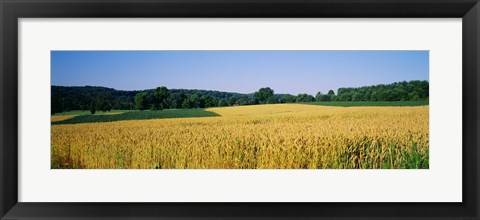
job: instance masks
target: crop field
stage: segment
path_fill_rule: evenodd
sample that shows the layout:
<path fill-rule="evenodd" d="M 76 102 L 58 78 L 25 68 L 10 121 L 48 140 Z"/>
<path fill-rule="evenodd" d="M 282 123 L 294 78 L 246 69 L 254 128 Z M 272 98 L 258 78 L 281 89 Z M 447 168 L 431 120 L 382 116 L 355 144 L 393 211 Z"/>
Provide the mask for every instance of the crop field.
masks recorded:
<path fill-rule="evenodd" d="M 84 123 L 105 122 L 109 122 L 129 120 L 144 120 L 148 119 L 171 118 L 179 118 L 202 117 L 209 117 L 220 116 L 214 112 L 206 111 L 203 109 L 168 109 L 161 111 L 128 111 L 123 113 L 121 112 L 115 112 L 111 114 L 107 114 L 93 115 L 89 114 L 75 115 L 56 116 L 52 116 L 52 125 L 63 124 L 75 124 Z"/>
<path fill-rule="evenodd" d="M 205 109 L 212 117 L 171 118 L 139 120 L 130 120 L 96 123 L 60 124 L 52 124 L 51 149 L 51 168 L 110 169 L 271 169 L 350 169 L 429 168 L 429 106 L 397 107 L 340 107 L 294 104 L 276 104 L 272 105 L 241 106 Z"/>
<path fill-rule="evenodd" d="M 53 115 L 51 116 L 51 120 L 52 124 L 54 121 L 55 123 L 61 121 L 62 121 L 76 117 L 78 115 Z"/>

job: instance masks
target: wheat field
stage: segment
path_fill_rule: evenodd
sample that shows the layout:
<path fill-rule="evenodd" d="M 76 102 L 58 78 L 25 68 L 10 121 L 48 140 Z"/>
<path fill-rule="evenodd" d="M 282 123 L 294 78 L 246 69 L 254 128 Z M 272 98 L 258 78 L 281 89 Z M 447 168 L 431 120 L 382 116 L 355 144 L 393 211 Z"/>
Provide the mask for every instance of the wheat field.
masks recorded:
<path fill-rule="evenodd" d="M 74 117 L 78 115 L 64 115 L 56 116 L 58 115 L 54 115 L 52 116 L 51 117 L 51 122 L 63 121 Z"/>
<path fill-rule="evenodd" d="M 158 119 L 76 124 L 52 125 L 51 132 L 51 168 L 110 169 L 340 169 L 385 169 L 390 168 L 429 169 L 429 106 L 401 107 L 336 107 L 296 104 L 265 105 L 227 107 L 206 109 L 222 116 L 218 117 Z"/>

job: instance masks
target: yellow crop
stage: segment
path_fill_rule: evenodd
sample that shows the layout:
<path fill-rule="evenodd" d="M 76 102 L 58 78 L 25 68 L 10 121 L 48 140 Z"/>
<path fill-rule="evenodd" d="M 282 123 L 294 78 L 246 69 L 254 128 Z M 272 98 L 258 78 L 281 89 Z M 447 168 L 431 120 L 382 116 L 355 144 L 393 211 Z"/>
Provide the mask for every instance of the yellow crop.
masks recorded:
<path fill-rule="evenodd" d="M 299 169 L 372 168 L 428 168 L 429 142 L 429 106 L 405 107 L 334 107 L 294 104 L 277 104 L 218 108 L 207 109 L 223 116 L 219 117 L 163 119 L 60 125 L 52 125 L 51 168 L 122 168 L 145 169 L 159 168 L 194 169 L 210 168 L 219 169 Z"/>
<path fill-rule="evenodd" d="M 66 120 L 74 117 L 78 115 L 61 115 L 59 116 L 51 116 L 51 122 L 60 121 Z"/>

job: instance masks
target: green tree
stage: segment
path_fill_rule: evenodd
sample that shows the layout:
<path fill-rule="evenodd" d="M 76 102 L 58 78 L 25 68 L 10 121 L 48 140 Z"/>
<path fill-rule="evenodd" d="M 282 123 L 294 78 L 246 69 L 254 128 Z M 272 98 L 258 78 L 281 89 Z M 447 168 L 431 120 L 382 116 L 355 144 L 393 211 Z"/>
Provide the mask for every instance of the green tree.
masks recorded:
<path fill-rule="evenodd" d="M 327 102 L 332 101 L 332 96 L 331 96 L 327 94 L 322 94 L 324 95 L 318 96 L 314 99 L 316 99 L 316 101 Z"/>
<path fill-rule="evenodd" d="M 225 99 L 221 99 L 219 102 L 218 106 L 221 107 L 223 107 L 228 106 L 228 101 Z"/>
<path fill-rule="evenodd" d="M 352 97 L 352 101 L 363 101 L 363 99 L 364 95 L 362 93 L 358 92 L 357 92 L 353 94 Z"/>
<path fill-rule="evenodd" d="M 62 102 L 61 101 L 59 97 L 54 97 L 52 94 L 51 101 L 51 115 L 53 115 L 57 113 L 62 113 L 64 111 Z"/>
<path fill-rule="evenodd" d="M 276 99 L 274 96 L 272 96 L 265 102 L 268 104 L 274 104 L 278 103 L 277 97 Z"/>
<path fill-rule="evenodd" d="M 268 87 L 264 87 L 266 88 L 262 88 L 258 91 L 254 93 L 254 97 L 258 100 L 260 104 L 263 104 L 267 103 L 267 99 L 268 100 L 274 95 L 274 91 L 270 88 Z"/>
<path fill-rule="evenodd" d="M 95 101 L 96 109 L 96 110 L 100 110 L 104 112 L 110 111 L 112 109 L 112 105 L 110 99 L 111 99 L 109 95 L 110 94 L 101 94 L 97 96 Z"/>
<path fill-rule="evenodd" d="M 166 87 L 162 86 L 163 87 L 157 87 L 153 92 L 153 103 L 154 109 L 158 110 L 162 110 L 170 107 L 170 92 Z"/>
<path fill-rule="evenodd" d="M 192 95 L 190 95 L 187 99 L 186 98 L 182 104 L 182 108 L 198 108 L 199 106 L 199 99 L 198 95 L 194 94 Z"/>
<path fill-rule="evenodd" d="M 147 92 L 141 92 L 137 94 L 134 99 L 135 99 L 135 105 L 136 109 L 143 111 L 143 110 L 147 109 L 148 103 L 147 98 L 148 100 L 148 96 Z"/>
<path fill-rule="evenodd" d="M 91 114 L 95 114 L 96 112 L 96 104 L 94 100 L 91 100 L 90 104 L 89 108 L 90 106 L 90 112 Z"/>
<path fill-rule="evenodd" d="M 242 95 L 238 101 L 238 104 L 241 105 L 248 105 L 249 103 L 249 99 L 247 95 Z"/>
<path fill-rule="evenodd" d="M 370 100 L 368 101 L 378 101 L 378 96 L 376 91 L 373 91 L 370 96 Z"/>
<path fill-rule="evenodd" d="M 231 96 L 233 97 L 230 97 L 229 101 L 229 105 L 232 106 L 236 105 L 238 100 L 239 99 L 235 96 Z"/>
<path fill-rule="evenodd" d="M 323 95 L 322 92 L 319 91 L 319 93 L 318 91 L 315 97 L 316 101 L 321 101 Z"/>
<path fill-rule="evenodd" d="M 421 100 L 420 99 L 420 97 L 416 91 L 411 92 L 409 95 L 408 94 L 410 100 L 415 101 Z"/>
<path fill-rule="evenodd" d="M 286 94 L 284 95 L 283 95 L 280 101 L 282 103 L 294 103 L 296 99 L 296 96 L 290 95 L 291 94 Z"/>
<path fill-rule="evenodd" d="M 210 96 L 206 95 L 200 98 L 200 108 L 216 107 L 218 104 L 218 100 L 217 100 L 214 98 Z"/>
<path fill-rule="evenodd" d="M 304 94 L 299 94 L 297 97 L 296 102 L 314 102 L 315 100 L 315 98 L 311 95 L 310 95 L 303 93 Z"/>
<path fill-rule="evenodd" d="M 170 108 L 178 109 L 182 108 L 182 105 L 184 101 L 187 97 L 184 93 L 180 93 L 176 92 L 178 93 L 173 93 L 171 94 L 170 103 Z"/>
<path fill-rule="evenodd" d="M 331 95 L 334 94 L 332 90 L 330 90 L 327 94 L 323 94 L 320 92 L 317 93 L 315 97 L 315 100 L 318 101 L 327 102 L 332 101 L 332 100 L 334 96 L 335 95 Z"/>
<path fill-rule="evenodd" d="M 109 111 L 107 112 L 111 111 L 112 107 L 112 106 L 110 102 L 107 102 L 103 107 L 102 111 L 106 112 Z"/>

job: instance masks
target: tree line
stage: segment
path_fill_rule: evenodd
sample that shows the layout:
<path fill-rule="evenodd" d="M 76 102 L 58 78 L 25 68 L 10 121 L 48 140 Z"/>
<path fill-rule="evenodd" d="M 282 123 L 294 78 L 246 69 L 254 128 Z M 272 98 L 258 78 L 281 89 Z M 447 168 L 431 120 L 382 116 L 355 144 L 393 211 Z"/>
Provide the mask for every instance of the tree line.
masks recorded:
<path fill-rule="evenodd" d="M 262 104 L 290 103 L 313 102 L 346 101 L 405 101 L 428 100 L 429 92 L 429 85 L 428 81 L 405 81 L 384 85 L 367 86 L 355 88 L 339 88 L 336 95 L 333 89 L 324 94 L 319 91 L 315 96 L 304 93 L 296 95 L 286 94 L 275 94 L 273 89 L 267 87 L 261 88 L 256 92 L 249 94 L 203 90 L 171 89 L 161 86 L 153 89 L 138 91 L 122 91 L 109 88 L 88 86 L 82 87 L 51 86 L 51 114 L 59 113 L 72 110 L 88 110 L 94 115 L 96 111 L 125 110 L 150 110 L 202 108 Z"/>

